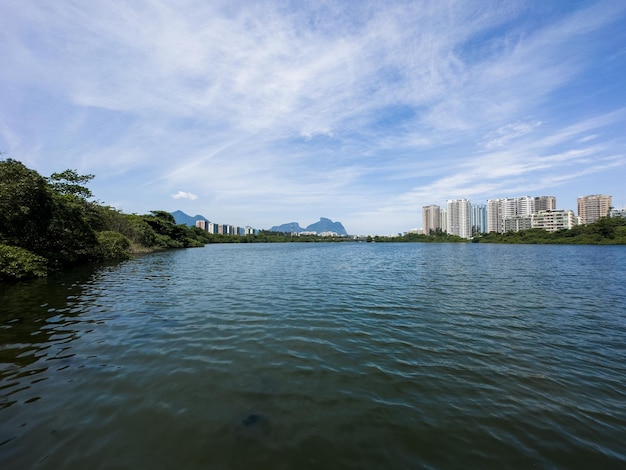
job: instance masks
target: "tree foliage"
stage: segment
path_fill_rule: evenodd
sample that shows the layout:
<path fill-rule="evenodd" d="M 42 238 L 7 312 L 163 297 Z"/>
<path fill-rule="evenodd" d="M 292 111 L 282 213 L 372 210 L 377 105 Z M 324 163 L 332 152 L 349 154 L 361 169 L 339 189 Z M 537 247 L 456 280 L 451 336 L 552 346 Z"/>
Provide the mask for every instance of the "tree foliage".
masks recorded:
<path fill-rule="evenodd" d="M 130 240 L 119 232 L 113 231 L 102 231 L 97 234 L 98 246 L 98 254 L 102 260 L 122 260 L 129 259 L 131 255 L 129 251 L 131 244 Z"/>
<path fill-rule="evenodd" d="M 52 189 L 60 194 L 67 195 L 86 200 L 94 196 L 92 193 L 85 185 L 94 178 L 94 175 L 79 175 L 76 170 L 69 169 L 59 173 L 54 173 L 47 179 Z"/>
<path fill-rule="evenodd" d="M 20 247 L 0 245 L 0 281 L 15 280 L 32 277 L 43 277 L 47 275 L 47 261 L 46 259 Z"/>
<path fill-rule="evenodd" d="M 128 259 L 132 253 L 161 249 L 201 246 L 209 241 L 208 234 L 200 230 L 176 224 L 172 215 L 163 211 L 154 211 L 146 215 L 124 214 L 114 209 L 88 200 L 94 196 L 85 185 L 93 179 L 94 175 L 80 175 L 74 170 L 66 170 L 46 178 L 16 160 L 0 160 L 0 244 L 2 248 L 0 255 L 0 280 L 19 279 L 43 275 L 50 269 L 57 269 L 83 262 Z"/>
<path fill-rule="evenodd" d="M 9 159 L 0 163 L 0 243 L 21 247 L 38 253 L 47 242 L 47 228 L 51 221 L 54 203 L 52 194 L 49 190 L 46 180 L 35 171 L 28 168 L 16 160 Z"/>
<path fill-rule="evenodd" d="M 618 217 L 603 217 L 590 224 L 576 226 L 571 229 L 563 229 L 552 233 L 541 229 L 530 229 L 517 232 L 494 233 L 484 234 L 476 237 L 471 241 L 483 243 L 537 244 L 626 244 L 626 218 Z"/>

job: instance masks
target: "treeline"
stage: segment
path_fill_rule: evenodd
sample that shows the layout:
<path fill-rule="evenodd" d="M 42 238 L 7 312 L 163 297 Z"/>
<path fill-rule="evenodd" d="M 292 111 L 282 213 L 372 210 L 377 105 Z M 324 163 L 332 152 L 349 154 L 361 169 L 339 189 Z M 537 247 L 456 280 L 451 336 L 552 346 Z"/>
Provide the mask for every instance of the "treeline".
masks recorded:
<path fill-rule="evenodd" d="M 430 234 L 407 233 L 403 235 L 393 236 L 376 236 L 367 238 L 367 242 L 407 242 L 430 243 L 450 243 L 469 242 L 469 240 L 460 237 L 456 235 L 452 235 L 442 231 L 441 229 L 437 229 Z"/>
<path fill-rule="evenodd" d="M 135 253 L 164 249 L 202 246 L 210 241 L 208 234 L 201 229 L 177 225 L 172 215 L 164 211 L 153 211 L 145 215 L 125 214 L 111 207 L 92 201 L 93 195 L 86 185 L 94 175 L 79 175 L 74 169 L 44 177 L 15 159 L 0 160 L 0 281 L 13 280 L 46 275 L 50 271 L 86 262 L 128 259 Z"/>
<path fill-rule="evenodd" d="M 395 237 L 369 237 L 367 241 L 384 242 L 461 242 L 515 244 L 601 244 L 605 245 L 614 244 L 626 244 L 626 218 L 618 217 L 602 217 L 594 223 L 576 226 L 571 229 L 563 229 L 552 233 L 542 229 L 532 229 L 514 232 L 479 234 L 469 240 L 443 232 L 439 229 L 429 235 L 409 233 Z"/>
<path fill-rule="evenodd" d="M 626 244 L 626 218 L 620 217 L 603 217 L 591 224 L 575 226 L 571 229 L 563 229 L 552 233 L 541 229 L 530 229 L 517 232 L 494 233 L 484 234 L 476 237 L 471 241 L 483 243 L 528 244 L 600 244 L 604 245 L 613 244 Z"/>
<path fill-rule="evenodd" d="M 292 235 L 291 233 L 262 230 L 255 234 L 236 237 L 228 236 L 223 237 L 222 240 L 214 240 L 217 241 L 222 241 L 238 243 L 293 243 L 302 242 L 306 243 L 327 242 L 338 242 L 353 241 L 353 238 L 346 236 L 331 236 L 309 235 Z"/>

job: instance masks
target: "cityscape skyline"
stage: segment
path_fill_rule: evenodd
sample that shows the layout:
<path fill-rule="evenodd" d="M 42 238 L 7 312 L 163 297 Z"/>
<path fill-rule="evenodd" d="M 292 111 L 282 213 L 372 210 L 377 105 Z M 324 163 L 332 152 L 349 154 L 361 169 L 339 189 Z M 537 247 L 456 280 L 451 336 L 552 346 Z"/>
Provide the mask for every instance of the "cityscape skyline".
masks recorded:
<path fill-rule="evenodd" d="M 487 204 L 473 203 L 467 199 L 447 200 L 445 209 L 433 204 L 422 207 L 422 225 L 419 229 L 415 228 L 399 232 L 404 234 L 416 231 L 427 234 L 441 231 L 468 239 L 476 235 L 493 232 L 500 233 L 538 228 L 551 231 L 592 223 L 606 215 L 626 218 L 626 208 L 617 208 L 612 206 L 612 196 L 596 194 L 578 197 L 578 215 L 571 209 L 557 209 L 556 196 L 521 196 L 487 200 Z M 268 228 L 244 227 L 214 222 L 204 219 L 195 221 L 195 226 L 214 234 L 237 235 L 249 235 Z M 327 231 L 322 235 L 337 236 L 337 232 Z M 314 231 L 304 231 L 300 234 L 318 234 Z M 363 236 L 367 234 L 349 233 L 350 236 Z"/>
<path fill-rule="evenodd" d="M 587 225 L 605 216 L 613 216 L 626 217 L 626 208 L 615 208 L 612 204 L 612 196 L 596 194 L 592 195 L 579 196 L 577 200 L 578 216 L 572 209 L 557 209 L 556 196 L 520 196 L 486 200 L 487 204 L 473 204 L 467 199 L 447 199 L 445 210 L 435 203 L 422 207 L 422 226 L 419 231 L 426 234 L 442 231 L 468 239 L 478 234 L 495 232 L 500 233 L 538 228 L 550 231 L 562 229 L 570 229 L 577 225 Z"/>
<path fill-rule="evenodd" d="M 462 198 L 481 202 L 514 194 L 551 194 L 561 206 L 575 210 L 579 194 L 612 193 L 615 207 L 626 206 L 626 87 L 626 3 L 621 0 L 569 1 L 512 0 L 420 1 L 405 0 L 345 2 L 252 2 L 141 0 L 130 2 L 28 2 L 0 1 L 0 55 L 4 59 L 0 83 L 0 152 L 45 175 L 69 169 L 96 176 L 89 187 L 100 201 L 130 214 L 160 210 L 210 214 L 214 220 L 237 221 L 256 227 L 269 227 L 282 221 L 316 219 L 321 215 L 342 221 L 353 233 L 386 235 L 419 227 L 421 206 Z"/>

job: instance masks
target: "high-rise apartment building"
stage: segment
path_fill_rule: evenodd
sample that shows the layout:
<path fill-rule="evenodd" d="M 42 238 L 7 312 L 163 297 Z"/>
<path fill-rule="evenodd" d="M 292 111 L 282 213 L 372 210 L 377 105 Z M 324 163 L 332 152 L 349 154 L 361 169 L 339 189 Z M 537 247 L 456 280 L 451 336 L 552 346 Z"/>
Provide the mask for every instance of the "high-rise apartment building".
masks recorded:
<path fill-rule="evenodd" d="M 487 232 L 489 233 L 493 232 L 500 233 L 503 231 L 502 219 L 501 204 L 500 199 L 491 199 L 487 201 Z"/>
<path fill-rule="evenodd" d="M 439 229 L 441 229 L 440 212 L 440 207 L 437 205 L 431 205 L 422 207 L 422 223 L 423 233 L 427 235 L 434 233 Z"/>
<path fill-rule="evenodd" d="M 471 220 L 472 234 L 487 233 L 487 206 L 484 204 L 473 204 L 471 207 Z"/>
<path fill-rule="evenodd" d="M 502 218 L 505 219 L 510 217 L 527 216 L 531 215 L 534 211 L 534 198 L 527 196 L 520 197 L 517 197 L 501 199 L 502 203 Z"/>
<path fill-rule="evenodd" d="M 440 212 L 440 222 L 441 230 L 445 233 L 449 232 L 448 231 L 447 209 L 441 207 Z"/>
<path fill-rule="evenodd" d="M 553 196 L 540 196 L 536 197 L 524 196 L 516 197 L 488 200 L 487 207 L 487 231 L 501 233 L 510 230 L 522 230 L 527 224 L 532 214 L 540 210 L 556 210 L 556 198 Z M 506 219 L 514 219 L 507 224 Z"/>
<path fill-rule="evenodd" d="M 465 199 L 447 200 L 447 222 L 448 228 L 447 232 L 450 234 L 455 235 L 468 239 L 472 237 L 471 222 L 471 204 L 469 200 Z"/>
<path fill-rule="evenodd" d="M 556 196 L 539 196 L 534 198 L 534 213 L 542 210 L 549 210 L 553 211 L 556 210 Z"/>
<path fill-rule="evenodd" d="M 601 217 L 608 216 L 612 203 L 612 197 L 607 195 L 590 195 L 588 196 L 582 196 L 578 198 L 578 215 L 580 218 L 582 224 L 590 224 L 597 220 Z"/>

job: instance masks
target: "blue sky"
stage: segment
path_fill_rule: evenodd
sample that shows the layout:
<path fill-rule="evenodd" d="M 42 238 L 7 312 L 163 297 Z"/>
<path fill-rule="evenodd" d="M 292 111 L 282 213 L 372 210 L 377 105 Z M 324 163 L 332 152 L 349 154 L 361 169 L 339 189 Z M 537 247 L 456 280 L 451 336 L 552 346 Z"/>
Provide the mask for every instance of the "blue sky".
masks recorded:
<path fill-rule="evenodd" d="M 616 208 L 626 206 L 626 1 L 469 0 L 449 1 L 167 1 L 163 0 L 53 1 L 3 0 L 0 4 L 0 151 L 45 175 L 69 168 L 96 175 L 90 187 L 98 200 L 127 212 L 144 213 L 154 209 L 200 214 L 215 222 L 260 228 L 295 221 L 305 226 L 325 217 L 341 221 L 352 234 L 388 234 L 421 227 L 421 206 L 463 197 L 480 204 L 497 197 L 556 195 L 558 208 L 575 210 L 578 195 L 611 194 Z"/>

